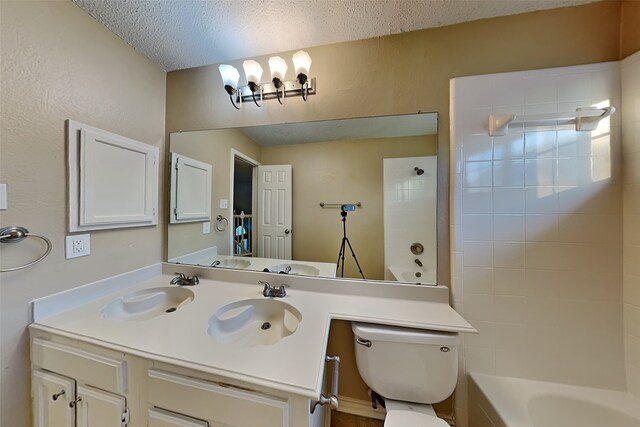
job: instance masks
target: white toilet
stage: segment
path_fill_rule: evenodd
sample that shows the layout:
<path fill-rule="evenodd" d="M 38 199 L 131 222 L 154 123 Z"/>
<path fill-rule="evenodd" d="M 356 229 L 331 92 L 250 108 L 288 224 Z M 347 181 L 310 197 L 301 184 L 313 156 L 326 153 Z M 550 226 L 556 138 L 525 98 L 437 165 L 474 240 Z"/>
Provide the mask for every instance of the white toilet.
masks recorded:
<path fill-rule="evenodd" d="M 360 375 L 364 381 L 371 389 L 384 398 L 386 408 L 385 427 L 448 427 L 448 423 L 437 417 L 431 404 L 442 401 L 451 395 L 456 385 L 458 368 L 457 349 L 459 338 L 458 333 L 421 330 L 382 325 L 352 322 L 352 329 L 355 335 L 355 347 L 356 361 Z"/>

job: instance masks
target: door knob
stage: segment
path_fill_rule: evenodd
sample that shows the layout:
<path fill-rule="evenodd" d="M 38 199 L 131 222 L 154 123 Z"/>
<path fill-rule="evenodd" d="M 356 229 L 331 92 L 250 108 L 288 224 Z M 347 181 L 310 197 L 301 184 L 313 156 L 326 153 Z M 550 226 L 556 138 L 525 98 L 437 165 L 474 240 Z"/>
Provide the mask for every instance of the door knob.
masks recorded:
<path fill-rule="evenodd" d="M 288 235 L 291 233 L 291 230 L 287 229 L 286 228 L 284 232 L 287 236 Z"/>

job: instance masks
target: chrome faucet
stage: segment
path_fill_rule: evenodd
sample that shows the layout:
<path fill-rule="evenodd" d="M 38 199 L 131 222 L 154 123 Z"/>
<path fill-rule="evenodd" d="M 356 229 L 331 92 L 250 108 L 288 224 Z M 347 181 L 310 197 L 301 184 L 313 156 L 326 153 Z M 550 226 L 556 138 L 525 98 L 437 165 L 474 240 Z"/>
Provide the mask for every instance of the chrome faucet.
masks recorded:
<path fill-rule="evenodd" d="M 220 260 L 217 260 L 213 261 L 210 265 L 210 267 L 215 267 L 221 264 Z"/>
<path fill-rule="evenodd" d="M 263 291 L 262 293 L 264 297 L 274 297 L 281 298 L 286 296 L 286 288 L 290 286 L 284 284 L 279 287 L 275 287 L 271 286 L 268 282 L 260 281 L 259 280 L 259 284 L 264 285 Z"/>
<path fill-rule="evenodd" d="M 416 260 L 414 261 L 419 267 L 423 267 L 423 263 L 418 259 L 414 259 Z"/>
<path fill-rule="evenodd" d="M 170 284 L 174 284 L 180 286 L 193 286 L 199 284 L 199 279 L 197 275 L 194 275 L 190 277 L 186 275 L 183 273 L 174 273 L 178 275 L 170 281 Z"/>

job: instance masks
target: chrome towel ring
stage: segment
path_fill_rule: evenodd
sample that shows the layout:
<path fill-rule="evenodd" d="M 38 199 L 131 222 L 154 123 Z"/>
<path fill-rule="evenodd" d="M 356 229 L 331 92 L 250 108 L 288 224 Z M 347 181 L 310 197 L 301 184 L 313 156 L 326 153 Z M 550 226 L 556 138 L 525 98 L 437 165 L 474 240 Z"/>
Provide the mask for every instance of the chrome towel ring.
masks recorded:
<path fill-rule="evenodd" d="M 225 231 L 228 225 L 228 219 L 222 216 L 223 215 L 219 215 L 216 217 L 215 228 L 218 232 L 222 232 Z"/>
<path fill-rule="evenodd" d="M 32 266 L 39 262 L 50 254 L 52 247 L 51 241 L 46 237 L 41 235 L 30 233 L 26 228 L 18 226 L 12 226 L 0 228 L 0 243 L 17 243 L 28 237 L 34 237 L 46 242 L 47 248 L 43 255 L 33 261 L 23 265 L 4 269 L 0 269 L 0 272 L 8 272 L 18 270 Z"/>

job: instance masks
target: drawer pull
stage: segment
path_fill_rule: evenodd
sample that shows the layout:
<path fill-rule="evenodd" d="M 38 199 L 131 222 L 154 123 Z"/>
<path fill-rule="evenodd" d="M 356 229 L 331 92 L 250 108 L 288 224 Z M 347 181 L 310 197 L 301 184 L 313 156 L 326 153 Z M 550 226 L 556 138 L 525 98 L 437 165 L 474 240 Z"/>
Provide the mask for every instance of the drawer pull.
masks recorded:
<path fill-rule="evenodd" d="M 59 397 L 66 394 L 66 392 L 63 388 L 61 391 L 52 395 L 52 399 L 53 401 L 57 401 Z"/>

